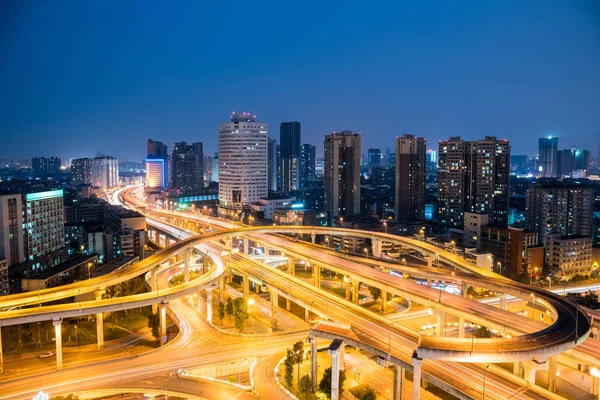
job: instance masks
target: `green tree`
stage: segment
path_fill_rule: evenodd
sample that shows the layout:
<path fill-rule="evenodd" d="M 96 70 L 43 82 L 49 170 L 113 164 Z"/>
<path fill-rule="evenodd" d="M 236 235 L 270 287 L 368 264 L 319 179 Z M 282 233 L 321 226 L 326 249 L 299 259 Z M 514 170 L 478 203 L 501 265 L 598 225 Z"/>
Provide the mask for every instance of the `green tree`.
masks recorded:
<path fill-rule="evenodd" d="M 290 350 L 288 348 L 287 353 L 287 355 L 284 364 L 285 368 L 284 373 L 284 380 L 288 387 L 289 388 L 291 389 L 293 384 L 293 368 L 295 361 L 295 357 L 294 353 Z"/>
<path fill-rule="evenodd" d="M 293 344 L 293 352 L 295 356 L 295 362 L 297 365 L 298 379 L 298 383 L 300 380 L 300 368 L 302 363 L 304 359 L 304 343 L 301 341 L 299 341 Z"/>
<path fill-rule="evenodd" d="M 160 319 L 160 317 L 158 313 L 152 313 L 148 315 L 148 325 L 147 325 L 151 330 L 152 336 L 157 340 L 159 339 Z"/>
<path fill-rule="evenodd" d="M 319 390 L 327 395 L 329 399 L 331 396 L 331 381 L 332 369 L 328 368 L 324 370 L 323 376 L 319 384 Z M 343 386 L 346 379 L 345 372 L 344 370 L 339 370 L 339 395 L 341 399 L 343 392 Z"/>
<path fill-rule="evenodd" d="M 225 305 L 223 302 L 219 302 L 218 307 L 218 318 L 220 319 L 221 323 L 221 325 L 223 325 L 222 321 L 225 315 Z"/>
<path fill-rule="evenodd" d="M 361 400 L 376 400 L 377 395 L 374 389 L 368 386 L 366 386 L 363 390 L 363 391 L 360 397 L 358 398 Z"/>
<path fill-rule="evenodd" d="M 491 332 L 490 331 L 487 327 L 481 326 L 480 326 L 476 329 L 475 336 L 475 337 L 480 338 L 491 338 L 492 336 Z"/>
<path fill-rule="evenodd" d="M 304 375 L 299 381 L 298 385 L 298 389 L 300 393 L 308 393 L 312 391 L 312 381 L 308 375 Z"/>
<path fill-rule="evenodd" d="M 381 298 L 381 289 L 377 287 L 373 286 L 369 286 L 369 290 L 371 295 L 375 301 Z"/>
<path fill-rule="evenodd" d="M 229 316 L 230 320 L 232 316 L 234 312 L 234 310 L 233 302 L 231 298 L 231 297 L 228 297 L 226 303 L 226 314 Z"/>
<path fill-rule="evenodd" d="M 240 333 L 243 332 L 244 326 L 249 317 L 246 300 L 240 297 L 239 297 L 234 300 L 233 304 L 233 308 L 234 326 L 238 329 Z"/>

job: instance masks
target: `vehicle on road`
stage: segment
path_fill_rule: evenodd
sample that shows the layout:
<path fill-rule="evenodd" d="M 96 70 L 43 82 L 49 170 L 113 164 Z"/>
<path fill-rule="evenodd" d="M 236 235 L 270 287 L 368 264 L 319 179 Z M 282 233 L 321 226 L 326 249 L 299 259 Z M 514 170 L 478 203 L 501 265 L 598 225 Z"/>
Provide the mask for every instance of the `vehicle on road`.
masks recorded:
<path fill-rule="evenodd" d="M 39 356 L 40 359 L 53 357 L 54 355 L 55 354 L 51 351 L 47 351 L 49 352 L 44 353 Z"/>

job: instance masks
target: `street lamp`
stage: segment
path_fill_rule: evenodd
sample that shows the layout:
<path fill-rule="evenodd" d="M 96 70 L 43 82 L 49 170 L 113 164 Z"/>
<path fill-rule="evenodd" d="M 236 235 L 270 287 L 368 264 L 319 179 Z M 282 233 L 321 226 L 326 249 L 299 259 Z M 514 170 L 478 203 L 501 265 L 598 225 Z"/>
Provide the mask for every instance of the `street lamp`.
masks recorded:
<path fill-rule="evenodd" d="M 366 249 L 365 247 L 364 251 L 366 255 L 367 260 L 369 259 L 369 255 L 367 247 Z"/>
<path fill-rule="evenodd" d="M 76 336 L 76 349 L 78 349 L 78 325 L 76 324 L 74 325 Z"/>
<path fill-rule="evenodd" d="M 482 399 L 485 400 L 485 396 L 486 374 L 487 371 L 490 366 L 489 364 L 484 368 L 483 377 L 483 386 L 482 395 Z"/>
<path fill-rule="evenodd" d="M 406 265 L 407 267 L 406 260 L 405 258 L 402 258 L 402 261 L 405 267 Z"/>
<path fill-rule="evenodd" d="M 453 252 L 454 254 L 456 250 L 456 246 L 455 246 L 456 244 L 454 240 L 452 240 L 451 243 L 453 247 Z"/>
<path fill-rule="evenodd" d="M 92 262 L 88 262 L 87 266 L 88 268 L 88 280 L 91 279 L 91 270 Z"/>
<path fill-rule="evenodd" d="M 535 315 L 534 317 L 535 309 L 535 294 L 533 293 L 531 293 L 532 299 L 532 319 L 534 319 Z"/>
<path fill-rule="evenodd" d="M 474 343 L 475 331 L 473 330 L 474 328 L 474 324 L 475 323 L 471 322 L 470 326 L 472 330 L 472 339 L 471 354 L 473 353 L 474 349 Z"/>
<path fill-rule="evenodd" d="M 384 233 L 387 234 L 387 222 L 383 222 L 384 228 Z"/>

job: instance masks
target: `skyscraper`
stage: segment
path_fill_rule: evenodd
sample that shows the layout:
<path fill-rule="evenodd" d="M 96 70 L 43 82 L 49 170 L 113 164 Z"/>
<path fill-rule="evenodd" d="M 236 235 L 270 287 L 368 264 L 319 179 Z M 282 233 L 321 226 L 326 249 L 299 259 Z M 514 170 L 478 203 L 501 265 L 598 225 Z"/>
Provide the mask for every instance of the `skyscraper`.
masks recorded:
<path fill-rule="evenodd" d="M 281 168 L 281 183 L 283 191 L 293 191 L 299 189 L 300 181 L 300 168 L 301 136 L 301 127 L 299 122 L 285 122 L 280 124 L 280 146 Z"/>
<path fill-rule="evenodd" d="M 381 149 L 377 148 L 369 148 L 368 151 L 368 157 L 367 155 L 368 163 L 368 171 L 370 175 L 372 172 L 373 167 L 379 167 L 381 164 Z"/>
<path fill-rule="evenodd" d="M 32 170 L 35 175 L 55 175 L 61 173 L 61 165 L 62 161 L 60 157 L 48 157 L 50 158 L 42 157 L 33 157 L 32 160 Z"/>
<path fill-rule="evenodd" d="M 17 265 L 25 260 L 24 245 L 23 218 L 24 217 L 21 194 L 11 194 L 7 195 L 0 195 L 0 260 L 4 259 L 8 261 L 8 266 Z"/>
<path fill-rule="evenodd" d="M 424 205 L 426 161 L 426 140 L 423 138 L 416 138 L 414 135 L 406 134 L 402 137 L 396 137 L 396 176 L 395 213 L 397 221 L 421 221 L 424 217 Z"/>
<path fill-rule="evenodd" d="M 170 172 L 168 155 L 167 150 L 167 146 L 160 142 L 148 139 L 147 144 L 147 157 L 145 161 L 146 167 L 146 187 L 152 189 L 161 189 L 166 188 L 169 184 L 169 172 Z"/>
<path fill-rule="evenodd" d="M 119 172 L 118 159 L 111 157 L 97 157 L 92 160 L 91 169 L 91 177 L 92 185 L 106 189 L 118 187 L 119 183 Z"/>
<path fill-rule="evenodd" d="M 590 166 L 591 154 L 589 150 L 575 150 L 575 154 L 574 167 L 575 170 L 584 170 L 588 172 L 590 171 Z"/>
<path fill-rule="evenodd" d="M 92 158 L 78 158 L 71 161 L 71 165 L 72 187 L 75 188 L 80 185 L 85 184 L 92 184 Z"/>
<path fill-rule="evenodd" d="M 161 142 L 148 139 L 147 144 L 147 153 L 148 157 L 157 158 L 167 158 L 168 156 L 167 145 L 166 145 Z"/>
<path fill-rule="evenodd" d="M 278 149 L 277 140 L 268 138 L 268 191 L 277 191 L 278 189 L 278 153 Z"/>
<path fill-rule="evenodd" d="M 492 136 L 486 136 L 486 139 L 470 142 L 463 141 L 460 137 L 450 137 L 447 141 L 439 141 L 439 162 L 438 166 L 439 188 L 438 200 L 439 204 L 439 216 L 444 224 L 462 229 L 464 212 L 488 214 L 490 223 L 500 227 L 506 227 L 508 223 L 510 164 L 510 148 L 508 140 L 499 140 Z"/>
<path fill-rule="evenodd" d="M 199 142 L 188 145 L 185 142 L 175 143 L 173 150 L 171 159 L 172 177 L 171 187 L 178 189 L 183 193 L 188 194 L 197 193 L 202 190 L 204 186 L 203 167 L 204 160 L 203 151 L 203 144 Z"/>
<path fill-rule="evenodd" d="M 309 144 L 303 144 L 301 150 L 301 160 L 300 165 L 301 187 L 306 188 L 310 186 L 310 183 L 315 181 L 315 153 L 316 147 Z"/>
<path fill-rule="evenodd" d="M 558 138 L 549 136 L 548 138 L 539 138 L 539 154 L 538 173 L 538 177 L 557 177 L 558 149 Z"/>
<path fill-rule="evenodd" d="M 347 131 L 326 135 L 324 142 L 324 209 L 330 217 L 360 214 L 361 207 L 360 186 L 360 162 L 361 146 L 360 135 Z"/>
<path fill-rule="evenodd" d="M 565 176 L 570 177 L 574 168 L 575 164 L 575 149 L 566 149 L 557 151 L 557 158 L 556 177 L 560 178 L 564 178 Z"/>
<path fill-rule="evenodd" d="M 219 200 L 221 208 L 239 210 L 251 204 L 268 195 L 268 178 L 267 174 L 268 160 L 268 124 L 256 121 L 256 117 L 246 113 L 239 114 L 233 113 L 230 122 L 219 124 L 219 137 L 218 141 L 219 157 Z"/>

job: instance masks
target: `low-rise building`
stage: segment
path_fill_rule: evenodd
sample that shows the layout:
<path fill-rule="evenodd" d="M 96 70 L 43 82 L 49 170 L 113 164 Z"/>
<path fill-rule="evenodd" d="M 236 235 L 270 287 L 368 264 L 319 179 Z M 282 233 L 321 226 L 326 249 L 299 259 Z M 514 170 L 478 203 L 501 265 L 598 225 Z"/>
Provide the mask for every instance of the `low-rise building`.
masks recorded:
<path fill-rule="evenodd" d="M 27 278 L 21 279 L 22 291 L 34 291 L 59 286 L 71 283 L 77 280 L 89 279 L 98 265 L 97 255 L 78 255 L 40 274 Z"/>
<path fill-rule="evenodd" d="M 592 237 L 586 236 L 572 236 L 566 237 L 559 234 L 547 234 L 545 237 L 545 262 L 547 266 L 562 277 L 569 278 L 577 274 L 585 275 L 590 273 L 592 269 Z"/>
<path fill-rule="evenodd" d="M 478 248 L 483 252 L 492 253 L 494 260 L 494 270 L 505 275 L 513 279 L 518 279 L 525 271 L 534 278 L 541 275 L 543 265 L 539 263 L 539 250 L 531 250 L 530 255 L 531 263 L 526 261 L 525 255 L 529 248 L 544 247 L 538 245 L 538 236 L 537 232 L 529 232 L 516 228 L 503 228 L 492 226 L 486 226 L 481 229 L 481 233 L 478 242 Z"/>

